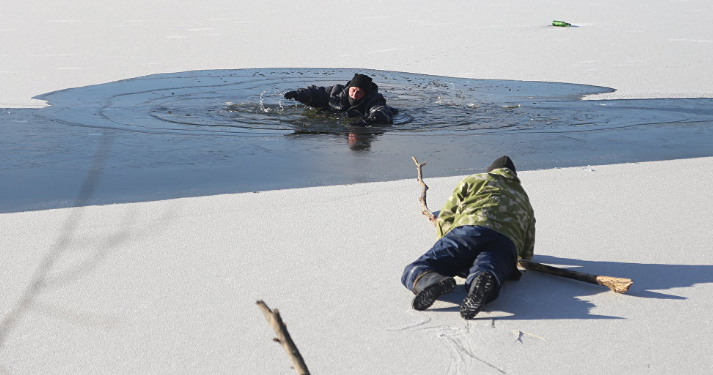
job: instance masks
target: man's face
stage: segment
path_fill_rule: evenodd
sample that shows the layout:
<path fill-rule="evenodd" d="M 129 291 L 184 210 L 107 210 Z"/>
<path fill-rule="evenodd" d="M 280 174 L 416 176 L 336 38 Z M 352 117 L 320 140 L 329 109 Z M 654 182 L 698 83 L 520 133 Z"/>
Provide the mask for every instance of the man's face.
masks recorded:
<path fill-rule="evenodd" d="M 349 97 L 355 100 L 359 100 L 365 95 L 365 91 L 358 87 L 349 87 Z"/>

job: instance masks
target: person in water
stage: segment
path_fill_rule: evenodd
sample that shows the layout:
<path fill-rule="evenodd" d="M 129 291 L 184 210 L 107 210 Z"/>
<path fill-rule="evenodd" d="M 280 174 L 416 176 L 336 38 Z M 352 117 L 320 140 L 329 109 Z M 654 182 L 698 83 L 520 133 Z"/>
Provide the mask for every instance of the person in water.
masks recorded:
<path fill-rule="evenodd" d="M 387 105 L 384 97 L 378 91 L 378 87 L 369 76 L 356 73 L 353 78 L 344 85 L 338 84 L 326 87 L 318 87 L 314 85 L 285 93 L 284 98 L 292 99 L 308 106 L 332 113 L 341 113 L 358 120 L 350 124 L 354 126 L 365 126 L 383 124 L 392 124 L 397 110 Z"/>

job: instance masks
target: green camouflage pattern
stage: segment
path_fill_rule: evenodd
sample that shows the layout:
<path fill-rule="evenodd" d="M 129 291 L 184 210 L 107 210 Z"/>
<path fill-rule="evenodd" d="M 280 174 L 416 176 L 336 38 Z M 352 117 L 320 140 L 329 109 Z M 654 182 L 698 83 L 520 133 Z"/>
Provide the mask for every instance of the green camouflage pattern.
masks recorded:
<path fill-rule="evenodd" d="M 436 222 L 438 238 L 442 237 L 455 227 L 470 225 L 487 227 L 504 235 L 511 239 L 516 246 L 520 258 L 530 260 L 534 253 L 535 231 L 535 222 L 534 211 L 524 190 L 516 174 L 508 168 L 500 168 L 490 172 L 468 176 L 459 183 L 440 212 Z"/>

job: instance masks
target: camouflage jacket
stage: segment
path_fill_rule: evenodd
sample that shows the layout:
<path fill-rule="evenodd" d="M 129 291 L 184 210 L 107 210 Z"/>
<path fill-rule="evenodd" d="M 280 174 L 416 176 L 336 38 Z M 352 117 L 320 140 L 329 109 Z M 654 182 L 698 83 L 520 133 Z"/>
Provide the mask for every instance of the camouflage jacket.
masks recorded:
<path fill-rule="evenodd" d="M 466 177 L 457 186 L 439 214 L 436 225 L 438 237 L 442 237 L 455 227 L 466 225 L 473 225 L 487 227 L 509 237 L 516 246 L 519 258 L 530 260 L 534 253 L 535 231 L 535 221 L 534 212 L 528 197 L 515 173 L 505 167 L 488 173 L 477 174 Z"/>

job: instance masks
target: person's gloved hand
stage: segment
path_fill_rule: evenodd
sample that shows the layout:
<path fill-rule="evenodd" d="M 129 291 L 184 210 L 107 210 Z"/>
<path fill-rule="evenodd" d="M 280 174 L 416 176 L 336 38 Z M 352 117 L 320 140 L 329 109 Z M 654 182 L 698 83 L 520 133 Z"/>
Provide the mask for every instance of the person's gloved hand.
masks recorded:
<path fill-rule="evenodd" d="M 299 93 L 296 91 L 290 91 L 284 94 L 284 96 L 285 99 L 293 99 L 298 100 L 299 96 Z"/>

